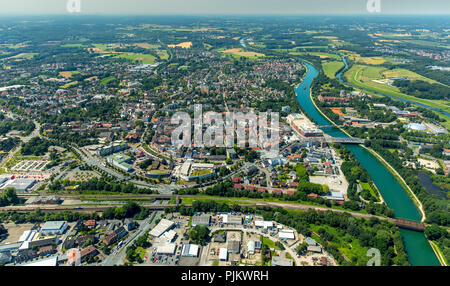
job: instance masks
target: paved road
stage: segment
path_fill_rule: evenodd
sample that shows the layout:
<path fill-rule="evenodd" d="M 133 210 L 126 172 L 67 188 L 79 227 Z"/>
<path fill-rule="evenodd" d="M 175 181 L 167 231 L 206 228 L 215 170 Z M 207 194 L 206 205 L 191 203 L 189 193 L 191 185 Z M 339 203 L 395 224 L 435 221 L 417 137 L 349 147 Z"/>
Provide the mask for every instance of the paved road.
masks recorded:
<path fill-rule="evenodd" d="M 97 159 L 92 157 L 91 155 L 86 153 L 78 148 L 74 146 L 72 146 L 76 152 L 80 155 L 82 159 L 86 164 L 90 166 L 94 166 L 104 171 L 110 175 L 121 180 L 122 180 L 126 179 L 127 178 L 123 175 L 107 167 L 106 166 L 105 164 L 100 162 L 101 161 Z"/>
<path fill-rule="evenodd" d="M 99 159 L 93 157 L 89 154 L 78 148 L 74 146 L 72 146 L 76 152 L 80 155 L 83 161 L 90 166 L 94 166 L 101 170 L 105 171 L 105 172 L 121 181 L 128 181 L 134 184 L 138 187 L 146 188 L 156 190 L 162 194 L 172 194 L 174 190 L 179 189 L 184 187 L 180 185 L 154 184 L 149 184 L 145 182 L 136 180 L 132 180 L 129 176 L 126 176 L 106 166 L 106 164 Z"/>
<path fill-rule="evenodd" d="M 39 131 L 41 126 L 37 121 L 33 120 L 34 125 L 35 123 L 35 128 L 31 134 L 25 137 L 18 136 L 21 140 L 24 144 L 25 143 L 29 142 L 32 138 L 36 137 L 40 137 Z M 1 161 L 0 162 L 0 166 L 2 166 L 11 158 L 12 158 L 15 153 L 21 148 L 22 144 L 18 144 L 16 147 L 11 150 L 10 151 L 7 156 L 3 157 Z"/>
<path fill-rule="evenodd" d="M 148 232 L 152 228 L 154 227 L 156 221 L 161 218 L 163 212 L 158 210 L 152 220 L 153 213 L 147 219 L 140 223 L 139 229 L 125 239 L 123 245 L 114 253 L 105 258 L 105 260 L 99 265 L 106 266 L 110 266 L 119 265 L 123 264 L 123 261 L 126 254 L 126 250 L 128 246 L 132 245 L 134 241 L 138 239 L 142 235 Z M 167 204 L 167 201 L 162 201 L 161 205 L 162 204 Z"/>

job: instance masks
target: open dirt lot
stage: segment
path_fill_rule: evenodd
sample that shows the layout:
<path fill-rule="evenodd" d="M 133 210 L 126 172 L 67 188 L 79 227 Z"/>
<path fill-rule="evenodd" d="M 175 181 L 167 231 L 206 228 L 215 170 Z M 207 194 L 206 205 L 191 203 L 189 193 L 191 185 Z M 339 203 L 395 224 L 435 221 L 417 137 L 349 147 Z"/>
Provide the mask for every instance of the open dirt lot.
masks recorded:
<path fill-rule="evenodd" d="M 311 176 L 310 178 L 310 182 L 318 184 L 327 185 L 328 185 L 330 190 L 339 191 L 340 191 L 345 197 L 347 193 L 348 183 L 343 175 L 342 174 L 338 176 L 335 175 L 331 176 Z"/>
<path fill-rule="evenodd" d="M 4 226 L 8 231 L 8 235 L 6 239 L 1 242 L 1 244 L 12 243 L 16 243 L 24 231 L 31 229 L 32 225 L 34 224 L 19 224 L 9 223 L 7 224 L 3 224 Z"/>

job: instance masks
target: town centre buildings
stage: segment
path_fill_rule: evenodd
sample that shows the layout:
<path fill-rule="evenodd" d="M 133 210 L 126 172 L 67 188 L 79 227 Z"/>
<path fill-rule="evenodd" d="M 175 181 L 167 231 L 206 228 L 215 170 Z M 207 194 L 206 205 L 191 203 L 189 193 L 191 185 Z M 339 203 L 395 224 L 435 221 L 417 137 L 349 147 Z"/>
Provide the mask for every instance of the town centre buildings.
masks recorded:
<path fill-rule="evenodd" d="M 288 124 L 293 128 L 293 130 L 299 134 L 304 137 L 322 137 L 323 135 L 323 131 L 321 130 L 312 122 L 305 116 L 301 114 L 289 114 L 286 119 Z"/>
<path fill-rule="evenodd" d="M 214 168 L 215 170 L 214 164 L 202 163 L 194 163 L 193 159 L 189 159 L 181 165 L 181 166 L 178 171 L 178 176 L 182 179 L 186 181 L 192 181 L 198 179 L 202 179 L 210 177 L 214 175 L 215 173 Z"/>

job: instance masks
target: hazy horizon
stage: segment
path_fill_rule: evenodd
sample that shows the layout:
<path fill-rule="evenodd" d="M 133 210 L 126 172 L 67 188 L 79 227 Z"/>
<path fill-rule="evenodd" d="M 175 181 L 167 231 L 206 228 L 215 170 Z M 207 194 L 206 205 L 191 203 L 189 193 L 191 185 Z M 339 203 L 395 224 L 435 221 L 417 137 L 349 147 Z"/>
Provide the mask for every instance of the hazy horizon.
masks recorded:
<path fill-rule="evenodd" d="M 450 15 L 450 1 L 446 0 L 381 0 L 381 13 L 368 13 L 366 6 L 368 0 L 317 0 L 313 3 L 307 0 L 230 0 L 224 1 L 210 0 L 91 0 L 80 0 L 81 6 L 81 13 L 75 14 L 98 15 L 306 15 L 424 15 Z M 67 9 L 67 0 L 17 0 L 13 1 L 5 0 L 0 0 L 0 15 L 53 15 L 70 14 Z"/>

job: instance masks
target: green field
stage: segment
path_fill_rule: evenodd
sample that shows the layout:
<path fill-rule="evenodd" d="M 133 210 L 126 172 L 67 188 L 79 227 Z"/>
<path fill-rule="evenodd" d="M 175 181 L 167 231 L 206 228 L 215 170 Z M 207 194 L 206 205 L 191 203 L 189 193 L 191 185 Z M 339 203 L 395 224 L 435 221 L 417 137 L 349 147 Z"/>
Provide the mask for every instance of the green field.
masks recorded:
<path fill-rule="evenodd" d="M 158 55 L 160 59 L 165 60 L 169 59 L 169 56 L 166 50 L 161 50 L 157 52 Z"/>
<path fill-rule="evenodd" d="M 103 78 L 100 82 L 101 84 L 106 85 L 107 83 L 116 79 L 114 76 L 109 76 L 111 77 Z"/>
<path fill-rule="evenodd" d="M 369 183 L 365 182 L 361 182 L 360 184 L 363 190 L 368 190 L 372 196 L 378 200 L 378 196 L 371 186 L 370 185 Z"/>
<path fill-rule="evenodd" d="M 35 56 L 39 54 L 37 53 L 20 53 L 20 54 L 7 58 L 0 59 L 3 60 L 16 60 L 31 59 Z"/>
<path fill-rule="evenodd" d="M 126 53 L 123 53 L 118 55 L 114 57 L 117 58 L 122 58 L 131 60 L 136 62 L 140 62 L 144 64 L 154 64 L 156 59 L 153 55 L 147 54 Z"/>
<path fill-rule="evenodd" d="M 271 248 L 278 250 L 282 250 L 277 246 L 276 246 L 275 242 L 268 238 L 263 236 L 261 236 L 262 242 L 262 243 L 267 245 L 270 249 Z"/>
<path fill-rule="evenodd" d="M 343 67 L 344 67 L 344 63 L 341 61 L 327 61 L 322 63 L 323 69 L 326 76 L 330 78 L 335 78 L 335 74 Z"/>
<path fill-rule="evenodd" d="M 296 51 L 298 50 L 290 52 L 288 53 L 291 55 L 301 55 L 299 56 L 306 55 L 310 55 L 319 57 L 323 59 L 327 59 L 327 58 L 339 60 L 342 58 L 339 55 L 335 54 L 328 53 L 322 52 L 310 52 Z"/>
<path fill-rule="evenodd" d="M 63 44 L 65 45 L 61 45 L 61 47 L 72 48 L 80 48 L 87 47 L 86 45 L 82 44 Z"/>
<path fill-rule="evenodd" d="M 324 49 L 329 48 L 326 46 L 298 46 L 293 48 L 287 49 L 270 49 L 273 51 L 287 53 L 293 54 L 302 53 L 309 49 L 315 50 L 316 49 Z M 316 52 L 311 52 L 314 53 Z"/>
<path fill-rule="evenodd" d="M 336 54 L 321 52 L 307 52 L 310 54 L 316 56 L 323 57 L 327 57 L 333 59 L 341 60 L 341 56 Z"/>
<path fill-rule="evenodd" d="M 361 246 L 358 240 L 353 237 L 349 234 L 336 228 L 331 227 L 327 225 L 310 225 L 310 227 L 313 231 L 317 233 L 319 228 L 323 228 L 335 238 L 331 243 L 337 247 L 341 253 L 342 253 L 349 259 L 358 261 L 358 265 L 365 265 L 370 258 L 366 256 L 367 250 L 370 248 Z"/>
<path fill-rule="evenodd" d="M 64 89 L 69 88 L 78 84 L 78 81 L 75 81 L 71 82 L 65 85 L 64 85 L 60 87 Z"/>
<path fill-rule="evenodd" d="M 296 50 L 301 49 L 325 49 L 329 47 L 327 46 L 309 46 L 305 45 L 307 46 L 299 46 L 295 48 Z"/>
<path fill-rule="evenodd" d="M 450 112 L 450 108 L 448 102 L 441 100 L 432 100 L 419 98 L 401 93 L 397 87 L 375 82 L 372 80 L 382 79 L 392 77 L 406 77 L 418 79 L 432 83 L 436 83 L 437 82 L 407 70 L 401 69 L 396 69 L 389 71 L 385 68 L 372 66 L 359 65 L 355 65 L 345 73 L 345 77 L 349 83 L 353 84 L 356 86 L 367 89 L 374 92 L 378 92 L 390 95 L 395 97 L 402 98 L 424 104 Z M 446 119 L 449 120 L 448 116 Z"/>

